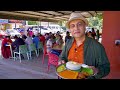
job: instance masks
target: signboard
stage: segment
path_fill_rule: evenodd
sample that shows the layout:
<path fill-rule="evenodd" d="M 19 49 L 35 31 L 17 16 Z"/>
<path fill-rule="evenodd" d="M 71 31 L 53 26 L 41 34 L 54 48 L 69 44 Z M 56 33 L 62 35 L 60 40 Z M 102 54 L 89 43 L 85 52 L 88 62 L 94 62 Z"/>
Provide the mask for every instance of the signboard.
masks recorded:
<path fill-rule="evenodd" d="M 8 23 L 8 19 L 0 19 L 0 24 L 4 24 Z"/>
<path fill-rule="evenodd" d="M 10 23 L 22 23 L 24 21 L 22 20 L 11 20 L 13 19 L 7 21 Z"/>

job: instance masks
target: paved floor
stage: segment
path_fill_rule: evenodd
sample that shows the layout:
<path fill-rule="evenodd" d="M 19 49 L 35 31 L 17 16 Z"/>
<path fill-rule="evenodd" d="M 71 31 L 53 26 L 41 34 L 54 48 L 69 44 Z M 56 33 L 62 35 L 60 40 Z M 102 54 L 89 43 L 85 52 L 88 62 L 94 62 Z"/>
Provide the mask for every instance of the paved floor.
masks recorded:
<path fill-rule="evenodd" d="M 54 66 L 50 66 L 50 70 L 51 71 L 47 72 L 47 57 L 45 58 L 45 62 L 46 63 L 42 64 L 42 52 L 41 55 L 39 57 L 35 57 L 34 59 L 28 61 L 27 59 L 23 60 L 22 59 L 22 63 L 19 62 L 19 60 L 14 61 L 13 59 L 0 59 L 0 79 L 57 79 L 57 76 L 55 72 L 55 68 Z"/>

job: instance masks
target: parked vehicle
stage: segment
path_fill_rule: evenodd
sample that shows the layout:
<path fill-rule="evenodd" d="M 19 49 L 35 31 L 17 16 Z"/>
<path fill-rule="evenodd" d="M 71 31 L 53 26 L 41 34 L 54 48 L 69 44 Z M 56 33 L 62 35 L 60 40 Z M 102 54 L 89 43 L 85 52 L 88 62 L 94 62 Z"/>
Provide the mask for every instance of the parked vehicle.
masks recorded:
<path fill-rule="evenodd" d="M 12 36 L 16 36 L 14 35 L 20 36 L 21 35 L 17 30 L 13 29 L 9 29 L 5 30 L 6 34 Z"/>
<path fill-rule="evenodd" d="M 4 38 L 7 34 L 2 30 L 0 30 L 0 39 Z"/>

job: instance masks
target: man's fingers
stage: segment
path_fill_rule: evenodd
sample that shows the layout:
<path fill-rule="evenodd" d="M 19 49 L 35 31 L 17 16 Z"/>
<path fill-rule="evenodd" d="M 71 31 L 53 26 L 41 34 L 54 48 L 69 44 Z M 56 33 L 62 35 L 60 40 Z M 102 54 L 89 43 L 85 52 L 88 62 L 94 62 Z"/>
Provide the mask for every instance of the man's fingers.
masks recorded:
<path fill-rule="evenodd" d="M 66 61 L 62 60 L 58 62 L 58 65 L 66 63 L 64 62 Z"/>

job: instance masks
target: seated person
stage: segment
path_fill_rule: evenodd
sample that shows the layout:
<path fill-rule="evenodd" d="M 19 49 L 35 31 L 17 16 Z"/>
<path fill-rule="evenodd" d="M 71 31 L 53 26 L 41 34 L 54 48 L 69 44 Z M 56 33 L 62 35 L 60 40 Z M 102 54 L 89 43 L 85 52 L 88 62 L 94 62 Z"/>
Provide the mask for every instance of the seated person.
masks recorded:
<path fill-rule="evenodd" d="M 40 41 L 38 37 L 38 36 L 33 35 L 32 38 L 33 36 L 33 43 L 35 44 L 36 50 L 38 47 L 38 45 Z"/>
<path fill-rule="evenodd" d="M 39 32 L 39 39 L 42 43 L 44 46 L 45 42 L 45 37 L 41 34 Z"/>
<path fill-rule="evenodd" d="M 46 45 L 47 49 L 47 53 L 51 53 L 55 54 L 59 56 L 61 52 L 61 50 L 59 50 L 53 49 L 53 44 L 54 46 L 53 41 L 53 37 L 51 36 L 47 42 Z"/>
<path fill-rule="evenodd" d="M 49 36 L 49 40 L 48 38 L 46 45 L 47 51 L 47 53 L 51 52 L 53 45 L 53 40 L 52 36 L 50 38 Z"/>
<path fill-rule="evenodd" d="M 25 43 L 23 39 L 22 38 L 18 38 L 15 34 L 14 39 L 16 40 L 11 44 L 15 49 L 14 48 L 13 52 L 19 52 L 19 46 L 21 45 L 25 45 Z M 23 58 L 24 58 L 22 54 L 21 56 Z"/>
<path fill-rule="evenodd" d="M 11 44 L 12 43 L 12 39 L 11 41 L 10 36 L 6 36 L 2 41 L 1 48 L 1 53 L 3 57 L 7 59 L 7 58 L 11 57 L 11 53 L 10 48 L 9 46 L 5 46 Z"/>
<path fill-rule="evenodd" d="M 60 50 L 58 51 L 62 50 L 62 49 L 64 42 L 61 35 L 57 35 L 56 38 L 56 42 L 53 46 L 53 49 Z"/>
<path fill-rule="evenodd" d="M 28 32 L 27 37 L 25 40 L 26 45 L 27 43 L 28 50 L 30 50 L 30 44 L 33 44 L 33 42 L 32 38 Z"/>

